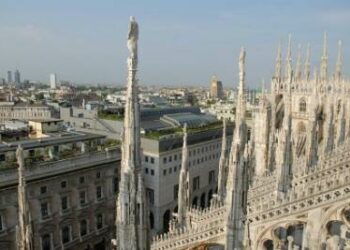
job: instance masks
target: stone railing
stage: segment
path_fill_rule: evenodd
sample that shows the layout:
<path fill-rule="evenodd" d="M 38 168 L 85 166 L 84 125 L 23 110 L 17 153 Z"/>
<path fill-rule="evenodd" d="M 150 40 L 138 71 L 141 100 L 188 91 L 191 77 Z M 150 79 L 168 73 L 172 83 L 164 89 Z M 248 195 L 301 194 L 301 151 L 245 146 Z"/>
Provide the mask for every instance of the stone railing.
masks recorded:
<path fill-rule="evenodd" d="M 189 215 L 191 226 L 172 230 L 168 233 L 159 235 L 153 238 L 151 246 L 151 250 L 187 249 L 192 246 L 200 244 L 204 242 L 207 243 L 216 243 L 222 239 L 225 232 L 225 215 L 226 207 L 219 203 L 213 203 L 209 208 L 201 210 L 202 209 L 191 208 L 189 211 Z"/>
<path fill-rule="evenodd" d="M 27 180 L 43 177 L 41 176 L 49 176 L 68 171 L 71 169 L 77 169 L 88 166 L 93 165 L 106 163 L 114 161 L 120 160 L 120 152 L 116 148 L 111 150 L 107 150 L 100 152 L 91 152 L 67 159 L 60 160 L 52 162 L 44 162 L 36 164 L 26 169 L 26 176 Z M 10 169 L 6 170 L 0 171 L 0 186 L 15 184 L 17 183 L 18 176 L 17 173 L 17 169 Z"/>

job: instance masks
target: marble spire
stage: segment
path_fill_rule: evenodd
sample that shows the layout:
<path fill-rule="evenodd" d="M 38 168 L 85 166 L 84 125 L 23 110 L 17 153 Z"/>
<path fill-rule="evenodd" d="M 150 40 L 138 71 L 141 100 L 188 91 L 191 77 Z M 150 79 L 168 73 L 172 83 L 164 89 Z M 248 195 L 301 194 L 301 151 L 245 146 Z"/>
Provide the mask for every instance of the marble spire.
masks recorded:
<path fill-rule="evenodd" d="M 221 154 L 219 162 L 218 184 L 218 197 L 220 201 L 222 201 L 224 197 L 225 186 L 226 180 L 226 171 L 227 165 L 226 167 L 227 160 L 226 162 L 227 156 L 227 139 L 226 135 L 227 123 L 226 119 L 223 119 L 223 124 L 222 139 Z"/>
<path fill-rule="evenodd" d="M 282 67 L 282 60 L 281 47 L 281 43 L 279 43 L 277 53 L 275 68 L 275 77 L 279 83 L 281 81 Z"/>
<path fill-rule="evenodd" d="M 21 145 L 19 145 L 16 152 L 16 155 L 18 167 L 18 216 L 17 237 L 17 249 L 22 250 L 29 250 L 33 249 L 32 234 L 32 229 L 31 227 L 29 207 L 27 199 L 26 188 L 26 182 L 25 173 L 24 160 L 23 149 Z"/>
<path fill-rule="evenodd" d="M 177 217 L 178 227 L 182 227 L 186 226 L 186 218 L 187 212 L 189 208 L 190 199 L 189 170 L 188 159 L 187 136 L 188 136 L 187 131 L 187 125 L 185 122 L 183 130 L 183 138 L 182 157 L 181 168 L 179 178 L 178 201 L 178 212 Z"/>
<path fill-rule="evenodd" d="M 127 62 L 128 68 L 127 91 L 125 109 L 125 114 L 122 139 L 121 179 L 119 185 L 119 192 L 117 200 L 116 229 L 116 244 L 118 250 L 130 250 L 149 249 L 148 226 L 148 216 L 143 179 L 141 168 L 140 135 L 140 111 L 138 97 L 137 77 L 136 76 L 138 60 L 138 25 L 134 17 L 130 17 L 130 21 L 127 46 L 129 50 L 129 56 Z"/>
<path fill-rule="evenodd" d="M 305 61 L 304 68 L 304 76 L 306 81 L 309 81 L 310 80 L 310 76 L 311 72 L 310 73 L 311 67 L 311 48 L 309 43 L 308 42 L 307 48 Z"/>
<path fill-rule="evenodd" d="M 300 81 L 301 79 L 302 74 L 301 67 L 301 44 L 298 45 L 297 59 L 295 69 L 295 76 L 296 80 Z"/>
<path fill-rule="evenodd" d="M 284 115 L 282 127 L 278 134 L 278 142 L 276 158 L 276 165 L 278 182 L 277 193 L 280 194 L 287 192 L 289 185 L 289 176 L 292 157 L 292 112 L 291 87 L 293 76 L 293 71 L 290 71 L 290 74 L 288 78 L 287 90 L 283 97 L 284 101 Z"/>
<path fill-rule="evenodd" d="M 323 54 L 321 58 L 320 73 L 320 77 L 322 82 L 327 81 L 328 77 L 328 51 L 327 38 L 327 34 L 325 31 L 324 36 L 323 53 Z"/>
<path fill-rule="evenodd" d="M 225 241 L 227 250 L 239 249 L 243 248 L 244 223 L 245 213 L 245 204 L 243 204 L 246 200 L 246 192 L 244 183 L 247 181 L 248 173 L 244 163 L 245 162 L 244 155 L 247 138 L 247 128 L 245 120 L 245 115 L 246 105 L 244 92 L 245 90 L 245 59 L 246 53 L 244 47 L 241 50 L 239 61 L 239 83 L 238 102 L 236 108 L 236 112 L 235 129 L 230 152 L 226 188 L 225 201 L 225 205 L 227 208 L 226 231 L 226 237 Z"/>
<path fill-rule="evenodd" d="M 286 60 L 285 73 L 286 79 L 289 79 L 290 74 L 291 76 L 292 66 L 292 61 L 291 42 L 292 35 L 290 34 L 289 33 L 288 40 L 288 44 Z"/>
<path fill-rule="evenodd" d="M 340 39 L 338 42 L 338 53 L 336 65 L 336 79 L 339 83 L 341 81 L 342 75 L 342 42 Z"/>

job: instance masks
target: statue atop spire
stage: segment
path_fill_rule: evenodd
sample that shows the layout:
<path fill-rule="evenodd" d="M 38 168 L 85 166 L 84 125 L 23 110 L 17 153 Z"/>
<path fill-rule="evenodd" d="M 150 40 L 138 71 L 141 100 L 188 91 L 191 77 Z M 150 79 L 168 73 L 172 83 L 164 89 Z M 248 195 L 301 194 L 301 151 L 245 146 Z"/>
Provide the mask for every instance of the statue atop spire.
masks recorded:
<path fill-rule="evenodd" d="M 148 226 L 148 216 L 143 178 L 141 168 L 140 137 L 140 110 L 138 96 L 137 78 L 136 77 L 138 57 L 137 53 L 138 29 L 138 25 L 135 18 L 131 17 L 129 26 L 128 41 L 129 56 L 128 61 L 128 77 L 126 101 L 122 143 L 121 178 L 119 185 L 119 192 L 117 200 L 116 229 L 116 247 L 120 250 L 128 250 L 149 249 Z"/>
<path fill-rule="evenodd" d="M 17 244 L 19 250 L 30 250 L 34 249 L 32 239 L 32 229 L 30 219 L 30 214 L 29 209 L 26 192 L 26 184 L 25 171 L 24 162 L 23 149 L 21 145 L 19 145 L 16 152 L 16 155 L 18 167 L 18 220 L 19 222 L 17 228 Z"/>
<path fill-rule="evenodd" d="M 310 80 L 310 76 L 311 60 L 311 50 L 310 43 L 308 43 L 307 48 L 305 61 L 304 70 L 304 76 L 306 81 L 309 81 Z"/>
<path fill-rule="evenodd" d="M 321 58 L 320 72 L 320 76 L 322 82 L 327 81 L 328 77 L 328 51 L 327 38 L 327 34 L 328 33 L 324 32 L 324 39 L 323 50 L 323 54 Z"/>
<path fill-rule="evenodd" d="M 340 39 L 338 42 L 338 53 L 336 67 L 336 79 L 339 83 L 341 81 L 342 75 L 342 42 Z"/>
<path fill-rule="evenodd" d="M 245 91 L 245 60 L 246 52 L 244 48 L 242 46 L 239 59 L 239 83 L 238 98 L 238 102 L 236 108 L 236 119 L 244 119 L 245 115 L 246 108 Z"/>

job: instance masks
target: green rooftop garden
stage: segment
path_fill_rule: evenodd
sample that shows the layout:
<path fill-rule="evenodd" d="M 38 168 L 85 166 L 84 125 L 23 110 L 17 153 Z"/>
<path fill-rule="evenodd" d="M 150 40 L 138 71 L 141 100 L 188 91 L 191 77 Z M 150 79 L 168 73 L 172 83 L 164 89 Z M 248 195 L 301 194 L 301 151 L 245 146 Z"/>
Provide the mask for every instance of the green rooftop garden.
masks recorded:
<path fill-rule="evenodd" d="M 110 112 L 101 110 L 101 111 L 98 112 L 98 118 L 101 119 L 111 120 L 118 121 L 122 121 L 124 118 L 124 116 L 119 114 L 111 113 Z"/>
<path fill-rule="evenodd" d="M 181 127 L 176 127 L 178 128 L 173 128 L 155 131 L 150 131 L 143 135 L 145 138 L 158 140 L 159 139 L 163 136 L 168 135 L 182 136 L 183 134 L 183 128 Z M 218 121 L 206 125 L 204 126 L 196 127 L 192 128 L 188 128 L 188 133 L 198 133 L 214 129 L 222 128 L 222 121 Z"/>

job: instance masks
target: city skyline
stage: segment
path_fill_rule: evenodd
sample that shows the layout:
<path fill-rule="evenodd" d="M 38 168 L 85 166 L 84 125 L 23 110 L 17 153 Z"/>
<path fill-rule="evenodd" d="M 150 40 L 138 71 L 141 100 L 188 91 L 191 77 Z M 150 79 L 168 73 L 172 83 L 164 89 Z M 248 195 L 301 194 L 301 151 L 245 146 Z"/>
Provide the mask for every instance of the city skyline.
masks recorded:
<path fill-rule="evenodd" d="M 49 83 L 49 74 L 56 71 L 61 79 L 68 80 L 78 83 L 109 83 L 122 85 L 126 82 L 125 59 L 127 52 L 125 48 L 125 36 L 129 15 L 135 15 L 142 23 L 140 54 L 141 58 L 139 76 L 141 85 L 175 85 L 209 86 L 211 76 L 215 74 L 223 83 L 224 88 L 236 87 L 237 83 L 235 59 L 242 45 L 247 48 L 247 87 L 259 87 L 263 77 L 268 84 L 272 74 L 278 44 L 281 39 L 284 58 L 286 53 L 288 33 L 292 33 L 294 64 L 298 43 L 301 43 L 304 57 L 307 43 L 311 43 L 312 65 L 318 67 L 321 56 L 324 30 L 328 32 L 329 60 L 330 72 L 334 72 L 338 38 L 343 41 L 344 65 L 344 75 L 349 73 L 347 60 L 350 56 L 348 46 L 350 39 L 346 26 L 350 19 L 347 1 L 310 1 L 306 3 L 298 1 L 276 5 L 277 0 L 261 3 L 254 1 L 247 3 L 243 1 L 221 1 L 214 3 L 206 1 L 187 3 L 183 1 L 175 3 L 163 3 L 159 1 L 152 3 L 145 3 L 138 1 L 105 1 L 101 3 L 90 1 L 77 1 L 71 4 L 57 3 L 48 3 L 38 0 L 19 4 L 8 1 L 1 2 L 0 37 L 3 42 L 0 45 L 0 76 L 5 78 L 8 70 L 20 69 L 22 78 Z"/>

